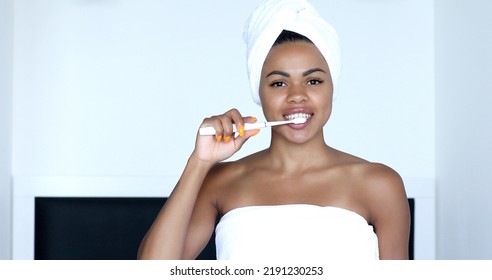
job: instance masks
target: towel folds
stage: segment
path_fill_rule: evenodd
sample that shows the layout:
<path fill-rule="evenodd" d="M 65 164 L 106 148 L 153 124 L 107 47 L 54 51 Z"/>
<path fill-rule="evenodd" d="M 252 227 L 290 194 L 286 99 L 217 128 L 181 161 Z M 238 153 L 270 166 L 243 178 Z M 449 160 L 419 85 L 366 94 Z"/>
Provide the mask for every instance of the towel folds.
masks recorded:
<path fill-rule="evenodd" d="M 318 48 L 328 63 L 335 91 L 340 71 L 340 53 L 338 40 L 338 36 L 335 29 L 321 17 L 312 5 L 307 0 L 265 0 L 253 12 L 247 21 L 243 36 L 247 49 L 247 67 L 253 100 L 260 106 L 259 87 L 261 71 L 265 60 L 274 42 L 283 30 L 293 31 L 309 38 Z"/>

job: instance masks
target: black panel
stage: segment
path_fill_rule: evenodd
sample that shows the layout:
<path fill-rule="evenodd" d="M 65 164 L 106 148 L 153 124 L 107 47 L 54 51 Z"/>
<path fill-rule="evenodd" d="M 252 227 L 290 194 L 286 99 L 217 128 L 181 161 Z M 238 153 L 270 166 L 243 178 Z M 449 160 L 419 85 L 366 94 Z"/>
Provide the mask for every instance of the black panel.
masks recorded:
<path fill-rule="evenodd" d="M 409 200 L 408 198 L 411 217 L 410 237 L 409 242 L 409 259 L 412 260 L 414 259 L 414 235 L 415 211 L 415 201 L 413 198 L 410 198 Z"/>
<path fill-rule="evenodd" d="M 35 198 L 35 259 L 42 260 L 131 260 L 136 258 L 139 245 L 143 237 L 153 222 L 166 198 L 58 198 Z M 216 259 L 214 235 L 211 240 L 197 259 Z M 415 203 L 414 199 L 409 199 L 409 204 L 412 215 L 409 250 L 410 259 L 414 258 L 413 242 L 414 236 L 414 213 Z"/>
<path fill-rule="evenodd" d="M 44 260 L 125 260 L 136 259 L 138 248 L 143 237 L 153 222 L 166 198 L 35 198 L 35 259 Z M 198 259 L 215 259 L 215 245 L 210 243 Z M 210 242 L 214 243 L 213 236 Z"/>

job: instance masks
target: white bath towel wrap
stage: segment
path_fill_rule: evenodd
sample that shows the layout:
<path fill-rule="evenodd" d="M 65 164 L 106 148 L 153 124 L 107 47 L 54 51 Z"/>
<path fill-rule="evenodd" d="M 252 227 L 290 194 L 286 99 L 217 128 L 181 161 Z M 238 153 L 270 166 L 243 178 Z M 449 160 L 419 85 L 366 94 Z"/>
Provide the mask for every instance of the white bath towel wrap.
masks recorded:
<path fill-rule="evenodd" d="M 362 216 L 352 211 L 336 207 L 301 204 L 288 204 L 286 205 L 260 206 L 250 206 L 233 209 L 222 217 L 216 228 L 216 242 L 217 258 L 221 260 L 272 261 L 291 261 L 308 260 L 315 261 L 338 260 L 379 260 L 378 239 L 373 229 Z"/>
<path fill-rule="evenodd" d="M 248 73 L 253 99 L 260 106 L 259 87 L 261 71 L 265 60 L 273 44 L 282 31 L 286 30 L 298 33 L 307 37 L 316 45 L 324 57 L 328 64 L 332 78 L 335 93 L 340 72 L 340 52 L 338 35 L 335 29 L 321 17 L 312 5 L 307 0 L 267 0 L 262 2 L 253 12 L 247 21 L 243 36 L 245 42 L 247 47 L 247 65 Z"/>

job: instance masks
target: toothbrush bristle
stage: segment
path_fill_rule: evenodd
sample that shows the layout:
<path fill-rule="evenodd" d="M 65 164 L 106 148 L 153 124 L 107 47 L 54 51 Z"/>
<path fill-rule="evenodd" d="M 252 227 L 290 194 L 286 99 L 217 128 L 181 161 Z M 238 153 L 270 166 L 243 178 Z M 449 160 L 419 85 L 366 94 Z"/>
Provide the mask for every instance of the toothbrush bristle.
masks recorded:
<path fill-rule="evenodd" d="M 298 118 L 293 119 L 293 123 L 296 124 L 301 124 L 306 122 L 308 120 L 305 118 L 300 117 Z"/>

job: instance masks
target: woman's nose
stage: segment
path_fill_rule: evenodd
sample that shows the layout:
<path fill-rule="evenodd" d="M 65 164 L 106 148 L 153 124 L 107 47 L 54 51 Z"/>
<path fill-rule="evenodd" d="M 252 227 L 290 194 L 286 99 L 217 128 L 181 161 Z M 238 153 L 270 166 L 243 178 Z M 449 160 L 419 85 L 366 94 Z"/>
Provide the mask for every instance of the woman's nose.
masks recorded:
<path fill-rule="evenodd" d="M 305 91 L 305 88 L 297 86 L 295 86 L 290 88 L 288 93 L 288 97 L 287 101 L 290 103 L 302 103 L 307 101 L 308 97 Z"/>

